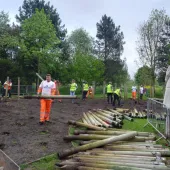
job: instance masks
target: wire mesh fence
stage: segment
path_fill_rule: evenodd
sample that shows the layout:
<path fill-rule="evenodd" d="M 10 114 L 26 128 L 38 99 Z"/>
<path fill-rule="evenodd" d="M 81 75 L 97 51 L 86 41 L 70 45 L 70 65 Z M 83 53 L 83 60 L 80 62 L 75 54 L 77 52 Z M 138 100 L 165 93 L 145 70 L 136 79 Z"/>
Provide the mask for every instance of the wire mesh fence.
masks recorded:
<path fill-rule="evenodd" d="M 161 139 L 162 137 L 166 139 L 170 137 L 169 134 L 170 127 L 168 126 L 170 125 L 168 119 L 169 121 L 169 118 L 170 110 L 164 105 L 162 101 L 157 101 L 159 100 L 149 98 L 147 104 L 147 120 L 150 125 L 161 135 Z"/>

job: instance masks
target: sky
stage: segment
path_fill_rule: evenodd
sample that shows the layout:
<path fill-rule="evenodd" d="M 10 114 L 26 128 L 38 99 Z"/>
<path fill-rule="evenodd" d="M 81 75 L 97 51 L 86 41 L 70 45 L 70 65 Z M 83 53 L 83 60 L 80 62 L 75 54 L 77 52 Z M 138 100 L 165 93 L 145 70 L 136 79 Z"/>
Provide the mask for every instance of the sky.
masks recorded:
<path fill-rule="evenodd" d="M 165 9 L 168 15 L 170 15 L 170 0 L 45 0 L 50 2 L 50 4 L 54 6 L 57 10 L 63 23 L 67 29 L 69 35 L 74 29 L 82 27 L 88 32 L 91 36 L 96 37 L 96 23 L 101 20 L 102 15 L 106 14 L 106 15 L 111 17 L 117 26 L 119 25 L 121 26 L 121 30 L 124 34 L 126 44 L 124 46 L 124 52 L 121 57 L 122 59 L 126 57 L 127 60 L 128 70 L 132 79 L 133 77 L 139 67 L 134 60 L 138 60 L 138 54 L 136 50 L 136 43 L 138 36 L 137 30 L 140 24 L 147 20 L 153 8 L 154 9 Z M 22 4 L 24 0 L 0 0 L 0 11 L 5 10 L 3 11 L 8 12 L 11 22 L 16 22 L 15 15 L 18 14 L 18 9 Z"/>

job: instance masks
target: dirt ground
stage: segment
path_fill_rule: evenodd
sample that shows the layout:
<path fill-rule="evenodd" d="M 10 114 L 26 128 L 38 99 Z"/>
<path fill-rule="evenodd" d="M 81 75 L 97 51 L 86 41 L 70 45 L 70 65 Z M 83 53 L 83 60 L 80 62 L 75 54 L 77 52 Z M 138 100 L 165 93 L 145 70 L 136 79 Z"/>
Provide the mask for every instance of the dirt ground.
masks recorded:
<path fill-rule="evenodd" d="M 108 107 L 112 108 L 112 105 L 107 104 L 106 99 L 89 99 L 86 101 L 82 101 L 79 99 L 77 99 L 75 104 L 71 104 L 71 100 L 63 100 L 62 104 L 55 101 L 52 106 L 51 118 L 52 124 L 41 126 L 39 124 L 39 109 L 40 105 L 38 99 L 26 100 L 28 99 L 21 99 L 20 101 L 12 100 L 8 102 L 0 102 L 0 148 L 8 155 L 18 164 L 26 163 L 37 159 L 44 156 L 70 148 L 71 144 L 63 141 L 63 137 L 68 134 L 68 129 L 67 120 L 77 120 L 81 117 L 83 112 L 93 109 L 101 108 L 102 109 Z M 132 107 L 131 101 L 126 102 L 124 107 Z M 145 108 L 145 102 L 140 104 Z"/>

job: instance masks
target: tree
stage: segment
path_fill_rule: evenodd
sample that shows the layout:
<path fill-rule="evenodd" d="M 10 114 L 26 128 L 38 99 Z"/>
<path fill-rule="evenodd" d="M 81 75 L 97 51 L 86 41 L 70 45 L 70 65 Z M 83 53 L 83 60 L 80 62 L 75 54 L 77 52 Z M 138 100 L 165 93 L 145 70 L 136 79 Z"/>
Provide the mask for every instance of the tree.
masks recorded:
<path fill-rule="evenodd" d="M 30 18 L 34 13 L 35 15 L 36 9 L 42 10 L 43 9 L 46 15 L 49 15 L 52 22 L 56 30 L 56 34 L 57 36 L 60 40 L 64 40 L 65 36 L 66 36 L 66 32 L 65 25 L 61 25 L 62 22 L 57 11 L 53 6 L 54 5 L 50 5 L 50 2 L 45 3 L 45 0 L 24 0 L 22 7 L 19 7 L 19 15 L 16 15 L 16 19 L 21 23 L 23 23 L 24 20 Z"/>
<path fill-rule="evenodd" d="M 159 39 L 159 46 L 157 51 L 158 55 L 158 60 L 156 64 L 156 66 L 158 74 L 158 82 L 161 84 L 165 83 L 165 77 L 168 66 L 170 62 L 170 20 L 167 16 L 165 23 L 165 24 L 162 31 L 161 35 Z"/>
<path fill-rule="evenodd" d="M 102 61 L 91 55 L 88 55 L 80 53 L 76 53 L 73 60 L 72 73 L 72 77 L 76 77 L 74 78 L 80 85 L 85 80 L 89 82 L 90 83 L 94 82 L 92 81 L 101 82 L 103 80 L 102 76 L 104 72 L 104 65 Z"/>
<path fill-rule="evenodd" d="M 10 27 L 9 22 L 9 18 L 8 14 L 2 11 L 0 13 L 0 40 L 1 38 L 0 45 L 0 58 L 10 58 L 14 57 L 12 55 L 12 49 L 17 46 L 18 42 L 18 39 L 16 35 L 13 35 L 13 30 L 15 29 L 14 27 Z"/>
<path fill-rule="evenodd" d="M 165 25 L 165 22 L 167 18 L 166 14 L 164 10 L 152 10 L 151 14 L 148 20 L 141 25 L 140 24 L 139 31 L 139 39 L 137 43 L 137 50 L 139 54 L 139 58 L 140 62 L 144 65 L 147 65 L 151 70 L 151 84 L 153 87 L 155 83 L 156 73 L 156 65 L 158 61 L 158 50 L 160 43 L 160 39 L 162 31 Z"/>
<path fill-rule="evenodd" d="M 15 81 L 20 74 L 20 67 L 17 62 L 16 58 L 18 50 L 18 46 L 19 42 L 18 39 L 18 35 L 19 35 L 17 27 L 13 24 L 11 27 L 9 23 L 9 18 L 8 14 L 3 11 L 1 11 L 0 14 L 0 53 L 0 79 L 3 83 L 6 80 L 7 76 L 10 76 L 10 79 L 11 77 L 14 83 Z"/>
<path fill-rule="evenodd" d="M 68 38 L 68 40 L 72 56 L 72 60 L 69 66 L 70 74 L 78 83 L 82 85 L 82 81 L 85 80 L 89 82 L 90 83 L 92 83 L 92 81 L 98 81 L 98 82 L 102 80 L 102 78 L 104 71 L 104 66 L 102 61 L 95 56 L 93 54 L 93 39 L 83 28 L 79 28 L 79 29 L 74 30 Z"/>
<path fill-rule="evenodd" d="M 123 46 L 125 42 L 123 41 L 124 37 L 123 32 L 120 31 L 120 26 L 116 26 L 111 17 L 107 17 L 105 14 L 100 21 L 101 22 L 97 23 L 97 36 L 96 34 L 97 39 L 96 43 L 97 49 L 97 53 L 99 57 L 100 58 L 104 61 L 105 67 L 105 75 L 104 73 L 105 80 L 110 81 L 116 81 L 116 80 L 118 77 L 118 75 L 116 79 L 116 75 L 113 73 L 117 73 L 121 71 L 122 69 L 122 63 L 124 63 L 125 62 L 121 60 L 120 57 L 123 52 Z"/>
<path fill-rule="evenodd" d="M 97 42 L 100 54 L 100 55 L 105 62 L 108 59 L 112 59 L 119 58 L 123 51 L 124 40 L 123 42 L 124 37 L 123 32 L 120 31 L 120 26 L 115 26 L 115 24 L 111 18 L 112 17 L 107 17 L 105 14 L 100 21 L 100 23 L 97 23 L 97 34 L 96 36 L 98 40 Z"/>
<path fill-rule="evenodd" d="M 45 72 L 49 69 L 53 69 L 55 68 L 55 64 L 58 60 L 58 56 L 59 50 L 55 48 L 57 43 L 58 45 L 59 41 L 59 40 L 56 36 L 56 32 L 54 27 L 51 21 L 48 16 L 44 13 L 44 10 L 38 11 L 40 10 L 36 10 L 36 13 L 32 15 L 32 17 L 25 20 L 24 21 L 21 26 L 22 30 L 21 35 L 21 42 L 20 47 L 21 45 L 21 51 L 23 55 L 23 64 L 24 62 L 28 65 L 24 65 L 26 70 L 27 69 L 32 70 L 32 72 L 30 72 L 32 75 L 36 72 L 40 73 L 40 74 Z M 29 80 L 33 82 L 33 79 Z M 24 73 L 28 74 L 30 74 L 28 73 L 26 72 Z M 28 76 L 31 77 L 30 75 Z"/>
<path fill-rule="evenodd" d="M 69 45 L 70 43 L 70 48 L 72 52 L 72 54 L 75 54 L 77 52 L 84 54 L 92 54 L 93 50 L 93 39 L 83 28 L 79 28 L 79 29 L 74 30 L 71 34 L 68 39 Z"/>
<path fill-rule="evenodd" d="M 139 68 L 136 74 L 135 75 L 135 80 L 138 85 L 150 85 L 152 79 L 151 68 L 149 68 L 149 67 L 145 65 L 145 66 Z"/>

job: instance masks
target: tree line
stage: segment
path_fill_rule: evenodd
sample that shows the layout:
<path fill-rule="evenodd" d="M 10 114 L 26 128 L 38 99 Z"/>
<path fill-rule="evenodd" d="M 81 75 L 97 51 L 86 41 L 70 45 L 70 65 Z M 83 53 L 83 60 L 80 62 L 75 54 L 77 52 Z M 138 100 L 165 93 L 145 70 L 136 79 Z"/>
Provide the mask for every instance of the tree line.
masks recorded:
<path fill-rule="evenodd" d="M 91 37 L 85 29 L 81 28 L 75 30 L 69 35 L 67 35 L 67 30 L 60 17 L 55 7 L 48 2 L 41 0 L 24 0 L 22 5 L 19 9 L 19 13 L 16 17 L 16 19 L 19 24 L 8 24 L 10 23 L 8 14 L 3 11 L 0 12 L 0 73 L 0 80 L 5 81 L 7 76 L 11 77 L 12 81 L 17 83 L 17 77 L 21 77 L 21 84 L 30 84 L 37 81 L 36 72 L 43 76 L 47 73 L 51 73 L 54 78 L 60 80 L 63 84 L 71 81 L 71 79 L 75 79 L 79 83 L 85 80 L 91 83 L 94 81 L 98 82 L 99 84 L 103 81 L 111 81 L 118 84 L 125 83 L 128 78 L 128 72 L 126 63 L 126 59 L 123 60 L 120 58 L 123 52 L 124 38 L 123 32 L 121 31 L 120 26 L 116 26 L 112 18 L 106 15 L 103 15 L 100 21 L 96 23 L 97 32 L 96 37 Z"/>
<path fill-rule="evenodd" d="M 155 82 L 157 81 L 160 85 L 164 85 L 165 81 L 165 77 L 166 71 L 170 62 L 170 17 L 167 15 L 165 10 L 159 10 L 156 9 L 152 10 L 150 15 L 148 19 L 141 24 L 138 29 L 138 35 L 139 35 L 137 43 L 137 49 L 139 56 L 139 62 L 143 65 L 138 70 L 135 76 L 135 78 L 136 82 L 140 85 L 141 84 L 149 85 L 153 87 L 155 86 Z"/>

